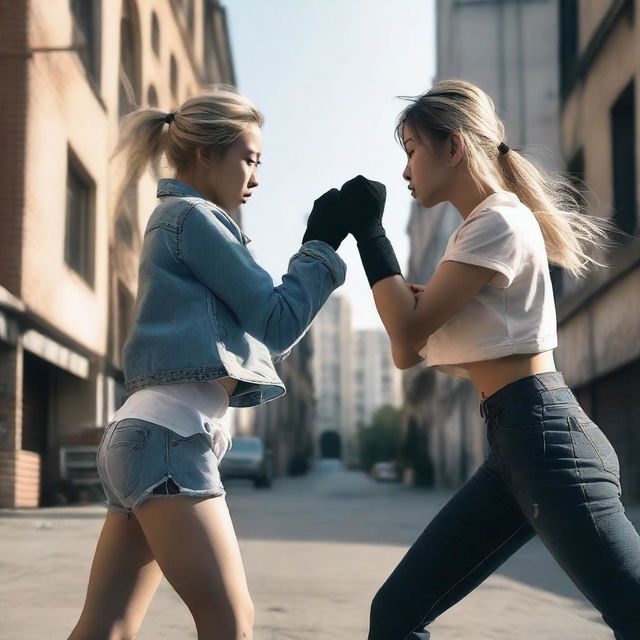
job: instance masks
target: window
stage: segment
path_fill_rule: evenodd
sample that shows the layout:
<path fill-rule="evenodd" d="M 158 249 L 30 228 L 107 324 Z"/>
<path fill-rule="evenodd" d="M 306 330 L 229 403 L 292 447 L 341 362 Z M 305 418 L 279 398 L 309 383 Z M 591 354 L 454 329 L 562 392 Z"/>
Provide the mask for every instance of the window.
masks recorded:
<path fill-rule="evenodd" d="M 585 158 L 584 149 L 580 148 L 567 163 L 566 171 L 569 179 L 573 185 L 580 193 L 576 195 L 583 210 L 586 209 L 587 203 L 583 193 L 587 190 L 584 182 L 585 176 Z M 549 264 L 550 277 L 555 298 L 559 298 L 562 294 L 564 290 L 565 272 L 563 268 L 557 265 Z"/>
<path fill-rule="evenodd" d="M 152 48 L 157 57 L 160 55 L 160 31 L 159 22 L 157 16 L 155 12 L 152 13 L 151 36 Z"/>
<path fill-rule="evenodd" d="M 576 77 L 578 64 L 579 30 L 579 11 L 578 0 L 562 0 L 558 2 L 559 12 L 559 28 L 560 40 L 559 44 L 560 62 L 560 95 L 563 100 L 570 92 Z"/>
<path fill-rule="evenodd" d="M 135 300 L 133 296 L 129 291 L 120 278 L 118 278 L 117 285 L 117 302 L 118 324 L 118 354 L 122 354 L 123 348 L 132 324 L 134 310 Z"/>
<path fill-rule="evenodd" d="M 636 137 L 635 126 L 635 85 L 632 80 L 622 92 L 611 109 L 611 133 L 614 207 L 613 220 L 623 232 L 635 234 L 637 223 L 635 141 Z"/>
<path fill-rule="evenodd" d="M 120 57 L 119 80 L 119 119 L 135 108 L 140 104 L 141 87 L 140 76 L 139 37 L 136 37 L 138 32 L 136 26 L 138 22 L 135 7 L 131 2 L 124 2 L 123 11 L 120 27 Z"/>
<path fill-rule="evenodd" d="M 67 191 L 64 258 L 66 263 L 92 286 L 94 277 L 94 228 L 95 186 L 73 152 L 69 149 L 68 158 L 67 181 Z"/>
<path fill-rule="evenodd" d="M 137 185 L 133 184 L 127 191 L 123 200 L 122 208 L 118 215 L 116 222 L 116 229 L 118 238 L 125 242 L 129 247 L 134 248 L 134 225 L 133 221 L 137 219 Z"/>
<path fill-rule="evenodd" d="M 101 0 L 71 0 L 71 7 L 73 22 L 74 41 L 78 47 L 78 54 L 89 76 L 99 85 L 100 81 L 101 17 Z"/>
<path fill-rule="evenodd" d="M 170 60 L 170 86 L 173 96 L 177 98 L 178 74 L 177 64 L 175 56 L 172 53 Z"/>
<path fill-rule="evenodd" d="M 187 27 L 191 36 L 195 35 L 194 34 L 195 20 L 195 11 L 194 2 L 190 1 L 187 5 Z"/>
<path fill-rule="evenodd" d="M 584 183 L 585 173 L 585 162 L 584 149 L 580 148 L 569 161 L 567 164 L 567 173 L 569 174 L 569 178 L 575 187 L 581 191 L 584 191 L 585 187 Z"/>
<path fill-rule="evenodd" d="M 154 107 L 158 107 L 158 99 L 157 92 L 154 86 L 150 85 L 147 92 L 147 102 L 149 106 Z"/>

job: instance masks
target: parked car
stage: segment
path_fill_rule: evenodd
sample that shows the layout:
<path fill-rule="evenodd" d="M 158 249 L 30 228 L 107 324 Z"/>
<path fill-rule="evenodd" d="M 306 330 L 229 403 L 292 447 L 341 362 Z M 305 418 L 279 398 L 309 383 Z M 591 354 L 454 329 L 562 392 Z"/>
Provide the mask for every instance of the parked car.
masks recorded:
<path fill-rule="evenodd" d="M 232 439 L 232 447 L 223 458 L 219 468 L 223 481 L 228 478 L 244 478 L 253 480 L 255 488 L 271 486 L 271 451 L 266 449 L 262 439 L 256 436 L 237 436 Z"/>
<path fill-rule="evenodd" d="M 378 481 L 399 482 L 400 477 L 395 465 L 393 462 L 378 462 L 373 465 L 370 472 L 372 479 Z"/>

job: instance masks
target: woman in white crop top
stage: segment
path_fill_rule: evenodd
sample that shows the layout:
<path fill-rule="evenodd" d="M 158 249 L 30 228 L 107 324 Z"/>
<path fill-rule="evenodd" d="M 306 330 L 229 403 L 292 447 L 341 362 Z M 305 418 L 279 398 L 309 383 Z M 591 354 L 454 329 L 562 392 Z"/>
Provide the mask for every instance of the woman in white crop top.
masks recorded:
<path fill-rule="evenodd" d="M 431 280 L 423 286 L 405 283 L 381 222 L 385 196 L 384 186 L 359 176 L 342 186 L 341 194 L 346 226 L 355 238 L 380 316 L 390 338 L 395 365 L 402 370 L 421 362 L 453 375 L 470 378 L 482 398 L 480 409 L 486 423 L 489 454 L 479 469 L 431 522 L 375 596 L 371 609 L 369 640 L 428 639 L 427 625 L 478 585 L 519 548 L 537 534 L 620 640 L 640 639 L 640 536 L 626 517 L 620 499 L 620 471 L 618 457 L 603 432 L 586 414 L 554 365 L 553 350 L 557 345 L 555 309 L 548 260 L 579 276 L 594 261 L 588 251 L 605 236 L 606 227 L 579 213 L 569 186 L 541 172 L 533 163 L 504 143 L 504 128 L 488 95 L 464 81 L 444 81 L 413 100 L 400 116 L 396 132 L 408 158 L 403 174 L 413 197 L 425 208 L 447 201 L 453 203 L 462 217 Z M 474 638 L 482 634 L 470 628 L 464 637 Z"/>

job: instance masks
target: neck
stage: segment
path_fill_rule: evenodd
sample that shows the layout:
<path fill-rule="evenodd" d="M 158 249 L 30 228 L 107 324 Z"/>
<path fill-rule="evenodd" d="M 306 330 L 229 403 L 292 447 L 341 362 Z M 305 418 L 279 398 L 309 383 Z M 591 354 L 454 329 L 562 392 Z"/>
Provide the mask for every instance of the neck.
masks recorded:
<path fill-rule="evenodd" d="M 478 205 L 490 195 L 498 191 L 500 187 L 486 183 L 482 183 L 479 187 L 469 176 L 465 176 L 455 183 L 451 189 L 452 195 L 448 200 L 454 205 L 462 217 L 465 220 Z"/>
<path fill-rule="evenodd" d="M 210 193 L 207 193 L 208 189 L 207 185 L 205 183 L 198 179 L 196 175 L 191 174 L 189 175 L 185 174 L 181 174 L 176 172 L 175 178 L 188 185 L 194 189 L 203 196 L 210 201 L 214 202 L 213 198 L 212 198 Z"/>

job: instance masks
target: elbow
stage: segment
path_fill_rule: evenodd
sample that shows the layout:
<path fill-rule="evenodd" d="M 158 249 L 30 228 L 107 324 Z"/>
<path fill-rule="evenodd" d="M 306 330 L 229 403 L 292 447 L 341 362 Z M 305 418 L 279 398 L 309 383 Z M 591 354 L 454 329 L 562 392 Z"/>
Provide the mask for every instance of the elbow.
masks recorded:
<path fill-rule="evenodd" d="M 400 370 L 405 370 L 410 368 L 414 366 L 423 360 L 417 353 L 410 354 L 404 355 L 404 352 L 402 356 L 396 356 L 392 357 L 395 367 Z"/>
<path fill-rule="evenodd" d="M 401 347 L 410 349 L 415 347 L 418 344 L 425 341 L 431 332 L 429 328 L 424 326 L 424 323 L 417 323 L 413 317 L 407 321 L 392 328 L 388 327 L 388 334 L 391 341 Z"/>

